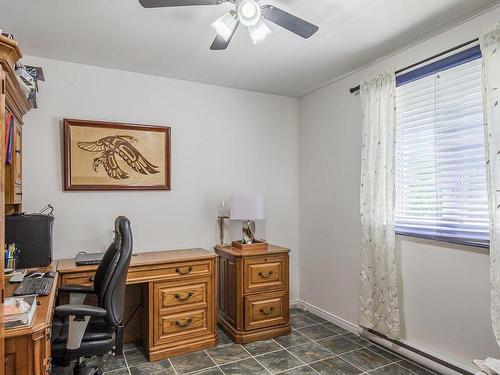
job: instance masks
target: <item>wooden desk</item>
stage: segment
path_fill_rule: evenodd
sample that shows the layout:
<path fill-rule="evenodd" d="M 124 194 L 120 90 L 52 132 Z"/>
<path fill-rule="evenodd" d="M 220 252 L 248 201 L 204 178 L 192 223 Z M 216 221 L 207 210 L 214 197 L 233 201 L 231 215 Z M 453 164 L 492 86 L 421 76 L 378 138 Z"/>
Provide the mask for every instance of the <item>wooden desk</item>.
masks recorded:
<path fill-rule="evenodd" d="M 216 346 L 218 341 L 216 326 L 216 255 L 204 249 L 187 249 L 155 252 L 139 253 L 133 255 L 127 276 L 127 286 L 125 314 L 125 321 L 129 323 L 125 328 L 125 342 L 140 340 L 150 361 L 160 360 L 171 356 Z M 71 284 L 92 285 L 97 266 L 76 266 L 74 259 L 59 260 L 57 269 L 60 275 L 60 284 Z"/>
<path fill-rule="evenodd" d="M 38 303 L 36 312 L 31 325 L 27 327 L 23 327 L 5 330 L 5 375 L 43 375 L 50 374 L 50 338 L 53 310 L 55 302 L 58 280 L 57 273 L 49 296 L 42 296 L 38 297 Z M 12 297 L 15 290 L 19 284 L 12 284 L 7 281 L 5 287 L 6 297 Z M 57 263 L 54 262 L 46 268 L 32 269 L 30 271 L 44 272 L 49 271 L 56 271 Z"/>

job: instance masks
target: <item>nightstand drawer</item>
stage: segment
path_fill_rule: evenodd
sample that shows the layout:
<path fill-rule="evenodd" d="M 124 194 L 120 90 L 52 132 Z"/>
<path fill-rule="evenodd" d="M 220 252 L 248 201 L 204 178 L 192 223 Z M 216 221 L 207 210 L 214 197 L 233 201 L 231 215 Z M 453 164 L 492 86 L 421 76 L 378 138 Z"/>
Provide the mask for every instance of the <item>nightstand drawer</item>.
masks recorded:
<path fill-rule="evenodd" d="M 287 260 L 287 256 L 269 256 L 267 257 L 252 258 L 244 260 L 244 284 L 245 292 L 262 291 L 268 291 L 271 289 L 287 289 L 286 281 L 286 272 L 288 269 Z"/>
<path fill-rule="evenodd" d="M 208 334 L 210 331 L 210 327 L 208 326 L 207 311 L 206 309 L 202 309 L 162 316 L 154 323 L 159 323 L 154 327 L 155 337 L 155 344 L 159 343 L 179 340 L 185 337 L 191 338 L 198 335 Z"/>
<path fill-rule="evenodd" d="M 245 296 L 245 329 L 250 330 L 288 323 L 289 319 L 289 311 L 288 292 L 276 292 L 257 295 Z"/>
<path fill-rule="evenodd" d="M 204 280 L 198 280 L 195 282 L 179 284 L 179 282 L 169 283 L 155 283 L 155 293 L 158 303 L 159 315 L 165 315 L 168 311 L 173 310 L 198 309 L 207 307 L 207 291 L 210 281 L 208 278 Z"/>

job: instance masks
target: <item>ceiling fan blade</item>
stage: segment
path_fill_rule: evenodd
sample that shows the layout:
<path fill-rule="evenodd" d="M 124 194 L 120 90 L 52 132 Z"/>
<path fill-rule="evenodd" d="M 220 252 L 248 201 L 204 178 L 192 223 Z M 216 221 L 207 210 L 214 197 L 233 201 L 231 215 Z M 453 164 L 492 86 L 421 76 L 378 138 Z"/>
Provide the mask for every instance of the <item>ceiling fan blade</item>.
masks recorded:
<path fill-rule="evenodd" d="M 233 37 L 239 25 L 239 20 L 235 25 L 231 35 L 227 41 L 222 37 L 218 34 L 217 35 L 215 39 L 210 48 L 212 50 L 226 50 Z"/>
<path fill-rule="evenodd" d="M 218 5 L 227 0 L 139 0 L 139 3 L 145 8 L 169 7 L 187 6 L 206 5 Z"/>
<path fill-rule="evenodd" d="M 262 10 L 263 18 L 282 27 L 306 39 L 310 37 L 318 31 L 319 27 L 293 15 L 289 13 L 271 5 L 263 5 Z"/>

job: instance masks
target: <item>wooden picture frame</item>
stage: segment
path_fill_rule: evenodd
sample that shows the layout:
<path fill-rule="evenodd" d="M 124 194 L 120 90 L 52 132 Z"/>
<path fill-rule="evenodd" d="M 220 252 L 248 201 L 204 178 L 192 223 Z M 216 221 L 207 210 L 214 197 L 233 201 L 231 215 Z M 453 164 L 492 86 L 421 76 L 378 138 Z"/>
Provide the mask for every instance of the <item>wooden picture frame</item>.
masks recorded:
<path fill-rule="evenodd" d="M 170 155 L 171 133 L 170 127 L 159 126 L 71 119 L 63 119 L 64 156 L 64 191 L 71 191 L 144 190 L 170 190 L 170 169 L 171 164 Z"/>

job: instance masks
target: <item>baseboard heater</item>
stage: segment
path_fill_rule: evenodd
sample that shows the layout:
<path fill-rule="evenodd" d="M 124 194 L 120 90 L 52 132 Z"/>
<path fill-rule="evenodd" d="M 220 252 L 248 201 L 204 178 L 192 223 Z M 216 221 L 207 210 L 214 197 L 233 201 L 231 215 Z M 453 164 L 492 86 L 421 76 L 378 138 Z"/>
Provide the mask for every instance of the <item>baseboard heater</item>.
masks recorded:
<path fill-rule="evenodd" d="M 368 333 L 371 335 L 370 340 L 382 345 L 389 350 L 397 354 L 393 349 L 387 346 L 387 343 L 391 343 L 403 349 L 429 361 L 427 364 L 422 363 L 416 359 L 412 359 L 429 368 L 439 371 L 437 364 L 442 367 L 450 370 L 456 373 L 466 375 L 474 375 L 474 373 L 466 370 L 449 362 L 434 356 L 428 353 L 411 346 L 403 342 L 397 340 L 391 339 L 384 335 L 373 330 L 364 328 L 362 328 L 363 333 Z"/>

